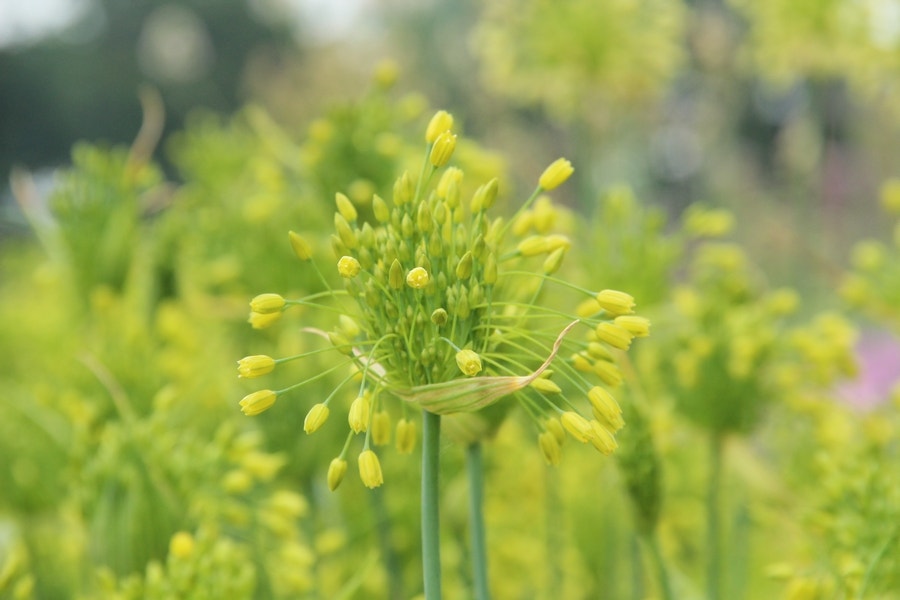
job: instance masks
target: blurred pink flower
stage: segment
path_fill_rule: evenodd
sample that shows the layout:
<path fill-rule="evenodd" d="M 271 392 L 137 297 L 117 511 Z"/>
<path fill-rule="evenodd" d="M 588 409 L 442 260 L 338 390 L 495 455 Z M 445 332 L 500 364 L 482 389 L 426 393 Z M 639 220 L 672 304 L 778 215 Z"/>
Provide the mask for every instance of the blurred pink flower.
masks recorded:
<path fill-rule="evenodd" d="M 859 370 L 857 378 L 840 384 L 838 391 L 841 398 L 853 406 L 865 410 L 874 408 L 887 401 L 893 388 L 900 382 L 900 340 L 888 333 L 869 331 L 862 334 L 856 348 Z"/>

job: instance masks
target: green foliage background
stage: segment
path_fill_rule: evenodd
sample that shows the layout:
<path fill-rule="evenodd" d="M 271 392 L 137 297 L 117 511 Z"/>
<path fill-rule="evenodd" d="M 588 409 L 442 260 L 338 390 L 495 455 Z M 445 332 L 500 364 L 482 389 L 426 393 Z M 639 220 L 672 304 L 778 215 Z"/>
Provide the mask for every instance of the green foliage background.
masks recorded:
<path fill-rule="evenodd" d="M 713 598 L 712 579 L 722 598 L 900 598 L 900 417 L 900 278 L 898 61 L 900 57 L 900 5 L 892 0 L 710 2 L 497 0 L 488 2 L 372 3 L 356 34 L 326 44 L 275 29 L 280 60 L 243 60 L 243 92 L 223 108 L 201 96 L 188 114 L 184 91 L 154 81 L 174 118 L 159 145 L 91 140 L 76 143 L 48 193 L 24 169 L 10 172 L 17 209 L 4 210 L 0 256 L 0 598 L 405 598 L 420 595 L 418 458 L 384 452 L 385 486 L 367 491 L 351 472 L 335 494 L 325 486 L 325 470 L 345 435 L 336 417 L 312 438 L 302 432 L 305 413 L 335 386 L 326 377 L 253 419 L 242 416 L 236 401 L 257 387 L 237 379 L 233 361 L 250 354 L 292 355 L 319 347 L 319 340 L 299 330 L 334 325 L 312 311 L 299 310 L 263 332 L 247 325 L 247 300 L 263 291 L 298 297 L 321 289 L 323 283 L 292 254 L 286 231 L 299 231 L 311 242 L 318 265 L 333 265 L 330 236 L 335 191 L 347 194 L 367 219 L 373 192 L 388 198 L 400 172 L 418 172 L 424 126 L 436 107 L 453 111 L 463 135 L 453 160 L 468 172 L 467 186 L 500 177 L 500 210 L 514 214 L 513 200 L 556 155 L 570 157 L 577 171 L 549 210 L 554 226 L 573 240 L 565 275 L 589 287 L 627 290 L 653 323 L 653 335 L 633 350 L 618 397 L 628 421 L 613 459 L 568 446 L 559 469 L 544 466 L 530 423 L 510 416 L 486 442 L 486 513 L 492 593 L 498 598 L 664 598 L 660 566 L 675 598 Z M 464 444 L 451 435 L 442 450 L 443 565 L 448 599 L 470 595 Z M 273 390 L 329 368 L 332 359 L 320 354 L 272 373 Z M 720 466 L 718 547 L 710 541 L 709 479 Z"/>

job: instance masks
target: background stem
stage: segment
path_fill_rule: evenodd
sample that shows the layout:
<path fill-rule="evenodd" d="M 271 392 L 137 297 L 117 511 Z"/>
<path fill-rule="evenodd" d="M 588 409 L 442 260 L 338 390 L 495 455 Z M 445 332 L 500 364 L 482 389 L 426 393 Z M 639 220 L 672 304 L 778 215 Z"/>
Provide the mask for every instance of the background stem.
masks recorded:
<path fill-rule="evenodd" d="M 672 593 L 671 586 L 664 558 L 663 557 L 656 532 L 655 531 L 642 537 L 649 549 L 654 563 L 653 567 L 655 571 L 658 584 L 660 597 L 664 600 L 674 600 Z"/>
<path fill-rule="evenodd" d="M 724 563 L 721 559 L 721 534 L 720 495 L 721 489 L 722 467 L 723 435 L 717 431 L 712 431 L 710 435 L 709 460 L 709 470 L 707 496 L 707 532 L 708 570 L 707 580 L 708 588 L 708 600 L 719 600 L 721 592 L 722 567 Z"/>

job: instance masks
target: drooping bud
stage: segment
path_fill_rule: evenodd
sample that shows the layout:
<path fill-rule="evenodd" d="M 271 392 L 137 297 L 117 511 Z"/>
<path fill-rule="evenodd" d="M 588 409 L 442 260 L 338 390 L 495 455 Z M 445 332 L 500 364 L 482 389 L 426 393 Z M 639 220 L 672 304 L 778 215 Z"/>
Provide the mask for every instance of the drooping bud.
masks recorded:
<path fill-rule="evenodd" d="M 587 442 L 593 434 L 592 428 L 589 421 L 576 412 L 572 411 L 566 411 L 560 416 L 560 420 L 563 426 L 570 435 L 577 440 L 583 443 Z"/>
<path fill-rule="evenodd" d="M 410 454 L 414 449 L 416 441 L 416 427 L 415 423 L 404 418 L 398 421 L 396 428 L 396 447 L 398 452 L 402 454 Z"/>
<path fill-rule="evenodd" d="M 275 360 L 267 355 L 255 355 L 245 357 L 238 361 L 238 373 L 240 378 L 255 378 L 269 373 L 273 371 L 275 366 Z"/>
<path fill-rule="evenodd" d="M 311 434 L 318 430 L 326 421 L 329 415 L 329 409 L 327 405 L 323 403 L 318 403 L 311 408 L 304 420 L 304 430 L 307 434 Z"/>
<path fill-rule="evenodd" d="M 286 302 L 284 298 L 278 294 L 272 293 L 259 294 L 250 301 L 250 311 L 261 314 L 267 314 L 280 312 L 286 306 Z"/>
<path fill-rule="evenodd" d="M 333 459 L 330 464 L 327 474 L 327 483 L 330 491 L 335 491 L 340 486 L 348 467 L 347 461 L 339 457 Z"/>
<path fill-rule="evenodd" d="M 472 377 L 478 374 L 482 369 L 482 364 L 480 356 L 475 352 L 469 349 L 464 349 L 457 352 L 456 357 L 456 361 L 459 368 L 465 375 Z"/>
<path fill-rule="evenodd" d="M 630 294 L 615 290 L 606 289 L 598 293 L 595 298 L 600 307 L 612 315 L 616 316 L 621 315 L 632 314 L 635 306 L 634 298 Z"/>
<path fill-rule="evenodd" d="M 241 400 L 239 404 L 243 413 L 248 416 L 255 416 L 265 411 L 273 405 L 277 398 L 276 392 L 269 390 L 261 390 L 247 395 Z"/>
<path fill-rule="evenodd" d="M 371 489 L 378 487 L 383 484 L 383 477 L 379 459 L 373 451 L 369 450 L 365 450 L 358 456 L 358 462 L 360 477 L 365 486 Z"/>

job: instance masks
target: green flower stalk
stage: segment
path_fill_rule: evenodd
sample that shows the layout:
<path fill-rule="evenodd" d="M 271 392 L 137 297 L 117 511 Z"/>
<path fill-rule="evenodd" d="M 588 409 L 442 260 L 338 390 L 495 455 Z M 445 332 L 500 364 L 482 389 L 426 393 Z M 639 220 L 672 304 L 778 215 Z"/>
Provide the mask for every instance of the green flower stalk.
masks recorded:
<path fill-rule="evenodd" d="M 325 425 L 331 403 L 344 385 L 357 380 L 359 388 L 349 412 L 350 433 L 347 444 L 329 470 L 329 488 L 336 489 L 346 469 L 346 456 L 354 437 L 363 436 L 358 472 L 366 487 L 375 488 L 384 482 L 375 447 L 389 437 L 391 419 L 396 421 L 396 450 L 409 453 L 415 444 L 416 428 L 411 411 L 423 410 L 423 508 L 426 550 L 426 597 L 439 598 L 439 580 L 429 579 L 428 569 L 437 569 L 437 448 L 441 415 L 477 411 L 509 397 L 516 400 L 533 420 L 542 452 L 553 465 L 559 461 L 559 443 L 549 442 L 547 423 L 560 419 L 570 435 L 608 455 L 616 448 L 614 433 L 624 424 L 614 397 L 598 385 L 615 386 L 621 379 L 614 360 L 617 352 L 627 350 L 633 338 L 649 334 L 649 321 L 633 316 L 634 299 L 625 292 L 609 290 L 593 292 L 555 277 L 571 242 L 558 234 L 518 235 L 505 219 L 488 216 L 500 189 L 496 178 L 477 188 L 468 203 L 462 198 L 463 170 L 447 166 L 456 146 L 452 116 L 441 110 L 428 126 L 426 155 L 418 182 L 405 172 L 396 181 L 391 204 L 375 195 L 371 203 L 373 220 L 362 222 L 348 197 L 338 193 L 332 244 L 343 287 L 292 300 L 270 293 L 257 296 L 250 305 L 253 326 L 294 306 L 317 307 L 342 314 L 332 331 L 305 330 L 327 340 L 343 359 L 333 370 L 351 368 L 351 374 L 326 398 L 312 408 L 304 426 L 308 434 Z M 516 215 L 524 213 L 541 193 L 561 185 L 574 171 L 568 160 L 558 159 L 540 176 L 540 183 Z M 326 375 L 326 371 L 282 390 L 255 392 L 242 401 L 246 414 L 259 414 L 280 396 Z M 592 303 L 577 314 L 540 302 L 545 285 L 578 295 L 572 304 Z M 274 370 L 282 360 L 254 357 L 242 359 L 238 371 L 245 378 Z M 289 240 L 299 258 L 321 273 L 304 238 L 293 231 Z M 579 325 L 586 337 L 579 340 L 570 333 Z M 581 416 L 593 407 L 595 420 Z"/>

